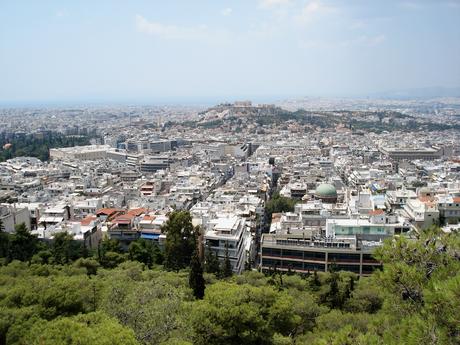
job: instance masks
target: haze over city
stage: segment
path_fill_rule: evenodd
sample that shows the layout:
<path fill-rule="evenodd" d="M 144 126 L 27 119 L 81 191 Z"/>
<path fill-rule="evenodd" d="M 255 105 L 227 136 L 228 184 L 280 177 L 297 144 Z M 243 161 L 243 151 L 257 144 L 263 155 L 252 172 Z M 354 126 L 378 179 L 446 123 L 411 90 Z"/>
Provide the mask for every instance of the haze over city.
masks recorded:
<path fill-rule="evenodd" d="M 456 88 L 460 87 L 460 24 L 460 1 L 387 1 L 375 2 L 326 0 L 174 1 L 1 1 L 0 6 L 0 103 L 101 101 L 106 102 L 213 102 L 240 98 L 264 101 L 303 96 L 367 97 L 393 91 L 431 87 Z"/>

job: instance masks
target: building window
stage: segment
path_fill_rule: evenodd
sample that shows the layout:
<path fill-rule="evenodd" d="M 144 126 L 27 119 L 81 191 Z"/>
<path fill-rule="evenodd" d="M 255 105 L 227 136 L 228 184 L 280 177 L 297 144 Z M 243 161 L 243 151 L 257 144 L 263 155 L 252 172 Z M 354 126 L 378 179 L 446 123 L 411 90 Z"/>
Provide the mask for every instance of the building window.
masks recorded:
<path fill-rule="evenodd" d="M 304 270 L 311 271 L 325 271 L 325 266 L 324 264 L 310 263 L 304 263 Z"/>
<path fill-rule="evenodd" d="M 323 252 L 313 252 L 305 251 L 304 254 L 304 260 L 325 261 L 325 253 Z"/>
<path fill-rule="evenodd" d="M 381 266 L 371 265 L 363 265 L 362 268 L 362 274 L 369 274 L 374 273 L 372 272 L 378 269 L 381 269 Z"/>
<path fill-rule="evenodd" d="M 359 254 L 339 253 L 329 253 L 328 257 L 328 261 L 331 262 L 331 261 L 344 262 L 360 262 L 360 256 Z"/>
<path fill-rule="evenodd" d="M 353 272 L 359 274 L 360 268 L 360 266 L 358 265 L 348 265 L 338 264 L 336 265 L 339 271 L 340 270 Z"/>
<path fill-rule="evenodd" d="M 281 250 L 279 249 L 273 248 L 269 248 L 263 247 L 262 250 L 262 255 L 265 256 L 281 256 Z"/>
<path fill-rule="evenodd" d="M 303 257 L 303 255 L 301 251 L 293 250 L 284 250 L 283 248 L 282 255 L 283 257 L 287 257 L 298 258 L 302 259 Z"/>

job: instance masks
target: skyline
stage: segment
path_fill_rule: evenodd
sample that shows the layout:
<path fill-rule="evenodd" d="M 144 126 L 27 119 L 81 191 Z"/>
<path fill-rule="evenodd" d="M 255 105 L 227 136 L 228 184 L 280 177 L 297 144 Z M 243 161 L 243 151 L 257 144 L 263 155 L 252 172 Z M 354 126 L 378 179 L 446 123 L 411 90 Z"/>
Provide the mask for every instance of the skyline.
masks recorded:
<path fill-rule="evenodd" d="M 117 1 L 102 1 L 95 4 L 85 0 L 78 3 L 50 1 L 35 3 L 30 1 L 0 4 L 0 73 L 3 77 L 0 89 L 0 103 L 95 102 L 211 102 L 245 98 L 265 100 L 304 96 L 345 97 L 362 97 L 394 90 L 434 87 L 455 88 L 460 85 L 460 28 L 457 24 L 460 14 L 460 1 L 391 1 L 370 6 L 363 1 L 331 1 L 255 0 L 251 1 L 203 1 L 191 3 L 179 1 L 165 3 L 142 1 L 124 3 Z"/>

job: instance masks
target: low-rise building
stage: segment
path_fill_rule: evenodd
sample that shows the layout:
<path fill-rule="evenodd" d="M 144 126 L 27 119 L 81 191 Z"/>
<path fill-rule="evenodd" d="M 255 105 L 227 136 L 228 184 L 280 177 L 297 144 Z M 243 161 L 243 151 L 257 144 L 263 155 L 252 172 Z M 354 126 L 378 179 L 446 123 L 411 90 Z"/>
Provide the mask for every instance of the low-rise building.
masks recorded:
<path fill-rule="evenodd" d="M 3 227 L 3 231 L 10 233 L 14 232 L 17 225 L 24 223 L 29 230 L 31 229 L 31 223 L 29 210 L 25 207 L 17 207 L 16 205 L 6 204 L 0 204 L 0 219 L 2 223 Z"/>
<path fill-rule="evenodd" d="M 438 224 L 439 220 L 439 210 L 437 209 L 437 205 L 433 200 L 409 199 L 404 207 L 405 213 L 417 228 L 422 230 L 428 228 L 433 225 Z"/>

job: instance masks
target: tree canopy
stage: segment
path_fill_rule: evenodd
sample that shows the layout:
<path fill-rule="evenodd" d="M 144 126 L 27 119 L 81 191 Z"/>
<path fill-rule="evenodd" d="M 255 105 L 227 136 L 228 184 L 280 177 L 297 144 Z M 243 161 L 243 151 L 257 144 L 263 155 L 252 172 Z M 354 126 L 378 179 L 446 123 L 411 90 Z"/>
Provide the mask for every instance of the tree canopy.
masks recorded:
<path fill-rule="evenodd" d="M 203 273 L 203 264 L 195 251 L 185 269 L 171 270 L 154 262 L 149 266 L 150 245 L 140 242 L 132 246 L 131 252 L 123 253 L 116 242 L 105 243 L 100 246 L 110 248 L 101 256 L 97 252 L 87 258 L 81 257 L 75 261 L 55 260 L 54 257 L 66 257 L 55 252 L 68 246 L 44 247 L 24 227 L 17 227 L 17 233 L 9 235 L 8 239 L 13 242 L 14 259 L 0 263 L 0 344 L 249 344 L 337 344 L 416 345 L 425 344 L 454 345 L 460 343 L 460 235 L 454 232 L 447 234 L 435 229 L 424 232 L 416 240 L 398 236 L 388 241 L 374 254 L 383 263 L 383 270 L 374 272 L 370 277 L 359 277 L 352 273 L 340 271 L 314 272 L 308 275 L 284 274 L 275 270 L 266 274 L 254 270 L 222 279 L 214 273 Z M 113 254 L 122 257 L 123 261 L 113 266 L 104 266 L 102 258 Z M 197 233 L 184 217 L 174 223 L 188 228 L 192 238 Z M 24 249 L 31 249 L 36 252 L 34 257 Z"/>
<path fill-rule="evenodd" d="M 168 220 L 161 230 L 167 234 L 165 246 L 165 259 L 164 266 L 169 270 L 179 270 L 189 266 L 193 254 L 196 248 L 198 233 L 198 229 L 193 226 L 190 213 L 185 211 L 175 211 L 170 214 Z"/>

